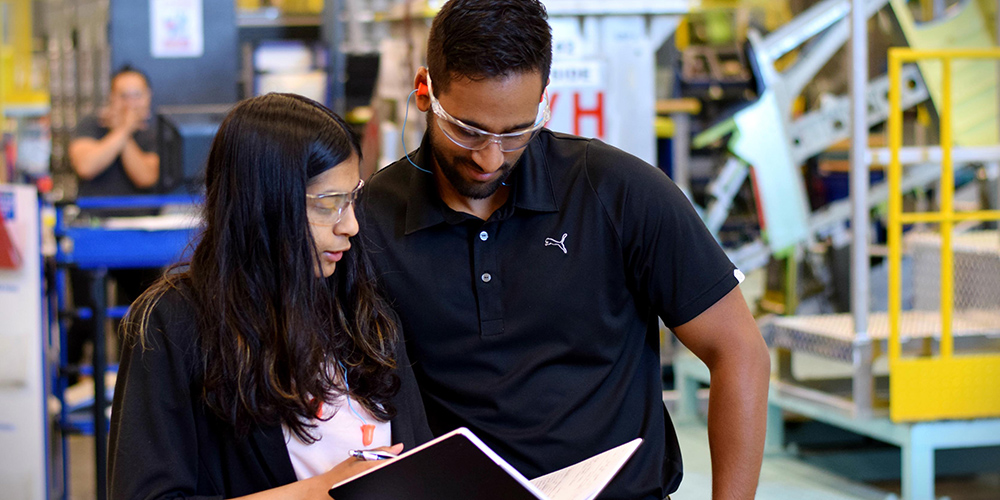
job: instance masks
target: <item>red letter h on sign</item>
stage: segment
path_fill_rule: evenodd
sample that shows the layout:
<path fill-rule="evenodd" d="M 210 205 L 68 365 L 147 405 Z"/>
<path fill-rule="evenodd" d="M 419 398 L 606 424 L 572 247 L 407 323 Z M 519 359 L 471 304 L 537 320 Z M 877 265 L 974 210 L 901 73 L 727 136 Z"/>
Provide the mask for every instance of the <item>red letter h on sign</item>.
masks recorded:
<path fill-rule="evenodd" d="M 580 128 L 581 119 L 585 117 L 594 117 L 597 121 L 597 136 L 604 138 L 604 116 L 603 112 L 604 102 L 604 92 L 596 92 L 597 104 L 596 108 L 586 109 L 581 108 L 580 96 L 580 92 L 574 92 L 574 135 L 580 135 Z"/>

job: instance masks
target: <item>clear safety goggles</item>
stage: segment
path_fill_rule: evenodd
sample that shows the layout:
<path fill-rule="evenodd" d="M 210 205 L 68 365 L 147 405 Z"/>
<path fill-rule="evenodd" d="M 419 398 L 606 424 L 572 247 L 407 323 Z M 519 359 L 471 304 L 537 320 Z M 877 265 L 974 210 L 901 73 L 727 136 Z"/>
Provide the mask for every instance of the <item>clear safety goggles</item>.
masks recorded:
<path fill-rule="evenodd" d="M 492 143 L 498 144 L 502 152 L 511 152 L 519 150 L 525 147 L 551 117 L 550 105 L 547 91 L 543 92 L 543 97 L 540 103 L 537 116 L 533 125 L 524 129 L 500 134 L 492 133 L 464 123 L 446 112 L 434 95 L 429 73 L 427 77 L 428 89 L 432 110 L 438 118 L 437 124 L 447 138 L 459 146 L 471 150 L 482 150 Z"/>
<path fill-rule="evenodd" d="M 329 192 L 317 194 L 305 194 L 308 200 L 307 207 L 309 222 L 314 225 L 331 226 L 335 225 L 341 221 L 346 210 L 354 204 L 360 195 L 364 184 L 364 180 L 359 180 L 358 185 L 352 190 L 348 192 Z"/>

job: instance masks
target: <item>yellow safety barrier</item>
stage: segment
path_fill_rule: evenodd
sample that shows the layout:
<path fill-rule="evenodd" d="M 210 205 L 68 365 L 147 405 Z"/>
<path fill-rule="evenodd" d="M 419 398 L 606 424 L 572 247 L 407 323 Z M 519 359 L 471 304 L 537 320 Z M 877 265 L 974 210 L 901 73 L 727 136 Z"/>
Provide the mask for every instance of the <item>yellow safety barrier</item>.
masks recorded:
<path fill-rule="evenodd" d="M 955 223 L 963 221 L 1000 221 L 1000 211 L 976 211 L 956 212 L 954 205 L 954 182 L 952 108 L 952 72 L 954 60 L 1000 60 L 1000 49 L 919 50 L 906 48 L 894 48 L 889 50 L 890 110 L 888 125 L 890 151 L 888 240 L 889 252 L 889 318 L 890 416 L 893 421 L 916 421 L 994 417 L 1000 416 L 1000 354 L 955 355 L 954 350 L 953 327 L 954 299 L 954 265 L 953 230 Z M 899 153 L 903 145 L 903 125 L 901 107 L 901 72 L 903 63 L 937 60 L 941 64 L 942 91 L 939 109 L 942 162 L 940 194 L 940 212 L 903 212 L 901 185 L 903 171 Z M 903 357 L 901 340 L 902 290 L 902 236 L 903 224 L 920 223 L 938 223 L 941 241 L 940 278 L 940 349 L 937 356 Z"/>

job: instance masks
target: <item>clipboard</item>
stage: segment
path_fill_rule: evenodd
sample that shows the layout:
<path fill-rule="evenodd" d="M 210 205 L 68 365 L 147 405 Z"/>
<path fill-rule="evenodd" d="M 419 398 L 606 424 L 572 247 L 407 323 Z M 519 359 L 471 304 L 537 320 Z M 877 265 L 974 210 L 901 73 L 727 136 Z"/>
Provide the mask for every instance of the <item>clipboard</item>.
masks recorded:
<path fill-rule="evenodd" d="M 328 494 L 335 500 L 421 500 L 464 499 L 487 500 L 542 500 L 565 499 L 582 500 L 594 498 L 620 469 L 643 441 L 637 439 L 601 454 L 532 481 L 528 480 L 492 450 L 468 429 L 463 427 L 452 431 L 399 456 L 331 487 Z"/>

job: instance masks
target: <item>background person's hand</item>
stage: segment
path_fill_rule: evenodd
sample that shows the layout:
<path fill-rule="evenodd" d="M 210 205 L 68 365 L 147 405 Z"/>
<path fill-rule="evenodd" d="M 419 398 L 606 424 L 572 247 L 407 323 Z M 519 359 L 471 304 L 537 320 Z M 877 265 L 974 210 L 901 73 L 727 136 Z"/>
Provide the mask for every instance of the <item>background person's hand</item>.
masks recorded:
<path fill-rule="evenodd" d="M 123 109 L 121 121 L 123 127 L 131 133 L 146 127 L 146 117 L 143 111 L 134 106 L 127 106 Z"/>
<path fill-rule="evenodd" d="M 124 129 L 130 134 L 147 127 L 148 110 L 141 106 L 135 106 L 118 102 L 111 104 L 107 107 L 101 110 L 100 115 L 101 122 L 103 126 L 111 130 Z"/>

